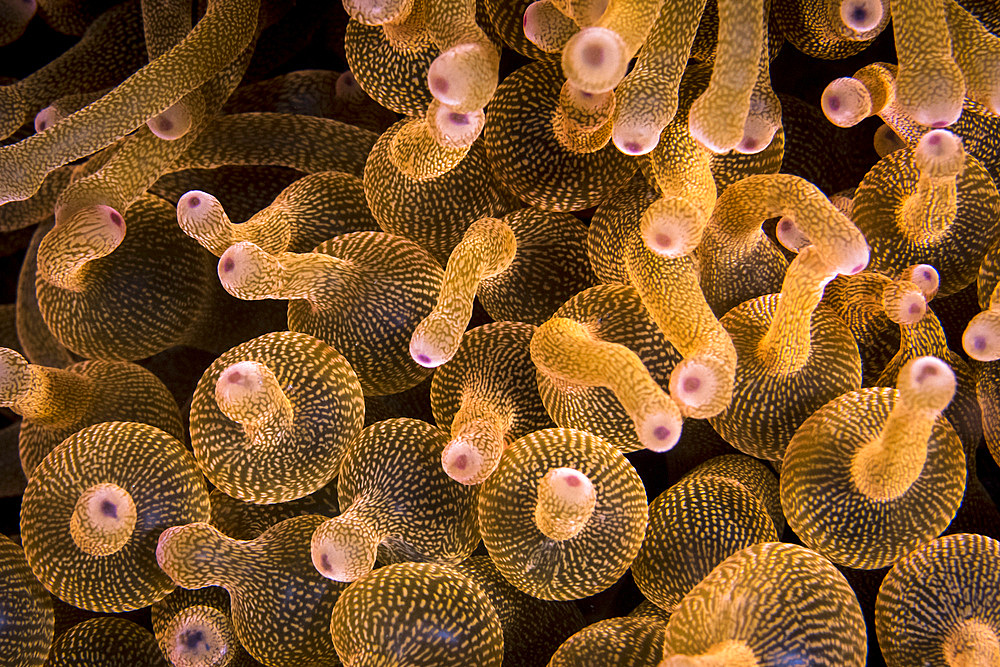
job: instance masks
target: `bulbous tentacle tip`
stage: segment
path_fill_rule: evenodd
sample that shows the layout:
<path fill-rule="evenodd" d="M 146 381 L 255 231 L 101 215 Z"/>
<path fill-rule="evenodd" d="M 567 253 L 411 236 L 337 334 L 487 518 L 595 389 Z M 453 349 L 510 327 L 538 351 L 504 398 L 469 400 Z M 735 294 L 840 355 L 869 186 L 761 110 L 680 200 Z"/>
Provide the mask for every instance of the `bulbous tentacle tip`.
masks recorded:
<path fill-rule="evenodd" d="M 670 450 L 678 443 L 683 427 L 683 419 L 678 408 L 669 412 L 658 412 L 644 416 L 635 427 L 640 442 L 646 449 L 656 452 L 665 452 Z"/>
<path fill-rule="evenodd" d="M 8 348 L 0 348 L 0 406 L 10 406 L 17 397 L 30 389 L 32 378 L 29 363 L 20 353 Z"/>
<path fill-rule="evenodd" d="M 963 143 L 959 136 L 947 130 L 937 129 L 926 133 L 918 142 L 914 152 L 914 159 L 921 173 L 933 177 L 944 177 L 958 175 L 964 166 L 965 154 Z"/>
<path fill-rule="evenodd" d="M 844 27 L 849 31 L 858 35 L 855 39 L 865 39 L 861 35 L 869 33 L 879 27 L 887 16 L 887 8 L 881 0 L 841 0 L 837 14 Z"/>
<path fill-rule="evenodd" d="M 35 115 L 34 122 L 34 128 L 36 133 L 41 133 L 53 126 L 63 119 L 65 116 L 57 110 L 54 106 L 50 105 L 42 109 Z"/>
<path fill-rule="evenodd" d="M 591 518 L 596 505 L 596 489 L 587 475 L 571 467 L 550 468 L 538 483 L 535 516 L 536 525 L 541 532 L 551 539 L 559 541 L 571 539 L 580 533 Z"/>
<path fill-rule="evenodd" d="M 564 74 L 577 88 L 590 93 L 602 93 L 612 90 L 625 76 L 630 55 L 624 41 L 616 32 L 603 27 L 591 26 L 581 30 L 566 43 L 562 56 L 562 63 Z"/>
<path fill-rule="evenodd" d="M 914 406 L 931 410 L 942 411 L 947 407 L 954 395 L 956 387 L 955 373 L 945 361 L 933 356 L 926 356 L 913 359 L 906 363 L 900 372 L 897 382 L 897 389 L 900 393 L 901 399 Z"/>
<path fill-rule="evenodd" d="M 743 136 L 734 148 L 737 153 L 744 154 L 755 154 L 759 153 L 769 146 L 779 128 L 779 124 L 764 116 L 756 114 L 749 114 L 745 123 Z"/>
<path fill-rule="evenodd" d="M 251 242 L 245 241 L 231 245 L 220 257 L 217 270 L 221 284 L 229 293 L 238 298 L 250 299 L 263 298 L 260 294 L 271 291 L 272 282 L 280 279 L 282 268 L 277 258 L 267 253 Z"/>
<path fill-rule="evenodd" d="M 872 114 L 872 102 L 870 94 L 866 87 L 859 81 L 851 77 L 842 77 L 831 82 L 824 90 L 821 97 L 821 107 L 828 120 L 835 125 L 846 128 L 854 126 Z"/>
<path fill-rule="evenodd" d="M 193 127 L 194 119 L 187 105 L 180 102 L 169 107 L 165 110 L 147 121 L 146 125 L 153 134 L 163 140 L 171 141 L 183 137 Z"/>
<path fill-rule="evenodd" d="M 194 605 L 181 611 L 172 617 L 163 628 L 159 642 L 161 649 L 173 665 L 183 665 L 187 667 L 224 667 L 232 663 L 232 650 L 237 639 L 231 622 L 227 615 L 217 608 L 202 605 Z"/>
<path fill-rule="evenodd" d="M 630 124 L 626 121 L 616 121 L 612 130 L 612 142 L 623 154 L 636 156 L 648 154 L 656 148 L 659 143 L 663 128 L 652 128 Z"/>
<path fill-rule="evenodd" d="M 702 102 L 707 99 L 704 94 L 695 101 L 689 114 L 688 128 L 692 138 L 707 150 L 717 155 L 725 154 L 735 149 L 743 139 L 743 131 L 745 124 L 745 118 L 736 119 L 731 113 L 726 117 L 712 111 L 710 102 Z"/>
<path fill-rule="evenodd" d="M 887 286 L 883 293 L 882 303 L 887 315 L 892 322 L 903 325 L 912 325 L 921 321 L 926 314 L 927 306 L 926 298 L 918 285 L 908 280 L 898 280 Z"/>
<path fill-rule="evenodd" d="M 910 266 L 900 274 L 900 280 L 907 280 L 915 284 L 920 290 L 924 296 L 926 302 L 931 301 L 936 295 L 940 285 L 940 278 L 936 269 L 932 266 L 928 264 L 918 264 Z"/>
<path fill-rule="evenodd" d="M 408 16 L 414 4 L 414 0 L 343 0 L 343 6 L 351 18 L 363 24 L 372 26 L 398 22 Z"/>
<path fill-rule="evenodd" d="M 325 578 L 344 583 L 355 581 L 371 571 L 374 566 L 377 553 L 378 540 L 367 525 L 359 521 L 343 520 L 339 517 L 321 524 L 314 532 L 311 539 L 311 557 L 314 567 Z"/>
<path fill-rule="evenodd" d="M 498 80 L 499 54 L 493 46 L 488 44 L 470 42 L 457 45 L 439 54 L 428 68 L 427 79 L 428 88 L 435 99 L 456 111 L 466 113 L 483 109 L 494 95 Z"/>
<path fill-rule="evenodd" d="M 199 240 L 218 230 L 224 220 L 225 214 L 221 204 L 214 196 L 206 192 L 192 189 L 179 198 L 176 208 L 178 224 L 187 235 Z"/>
<path fill-rule="evenodd" d="M 867 267 L 870 261 L 870 249 L 864 237 L 859 232 L 856 237 L 849 242 L 838 248 L 832 253 L 826 253 L 824 258 L 835 272 L 840 274 L 853 275 L 860 273 Z"/>
<path fill-rule="evenodd" d="M 442 467 L 448 476 L 461 484 L 470 486 L 479 484 L 486 480 L 497 466 L 488 466 L 480 449 L 461 439 L 453 439 L 445 447 L 442 453 Z"/>
<path fill-rule="evenodd" d="M 812 243 L 811 239 L 806 234 L 795 222 L 793 218 L 789 216 L 783 216 L 778 220 L 775 230 L 775 234 L 778 241 L 782 246 L 791 251 L 797 253 Z"/>
<path fill-rule="evenodd" d="M 270 368 L 257 361 L 247 360 L 232 364 L 221 373 L 216 383 L 214 395 L 220 410 L 230 419 L 237 422 L 252 421 L 256 418 L 273 412 L 273 404 L 276 398 L 280 398 L 281 392 L 279 383 Z"/>
<path fill-rule="evenodd" d="M 484 109 L 479 109 L 466 113 L 457 111 L 435 99 L 428 108 L 427 122 L 431 137 L 441 146 L 458 149 L 471 147 L 481 134 L 486 122 L 486 117 Z"/>
<path fill-rule="evenodd" d="M 679 197 L 665 197 L 653 202 L 644 213 L 640 221 L 640 232 L 646 245 L 652 252 L 665 257 L 681 257 L 694 251 L 701 241 L 702 234 L 707 224 L 707 217 L 704 211 L 689 201 Z"/>
<path fill-rule="evenodd" d="M 947 127 L 955 123 L 961 115 L 966 92 L 964 78 L 956 63 L 951 60 L 934 63 L 922 63 L 915 66 L 905 67 L 901 63 L 896 85 L 897 101 L 900 109 L 920 125 L 937 129 Z"/>
<path fill-rule="evenodd" d="M 1000 358 L 1000 312 L 988 310 L 980 313 L 973 317 L 967 326 L 962 339 L 963 348 L 970 357 L 978 361 L 985 362 L 995 361 Z"/>
<path fill-rule="evenodd" d="M 120 550 L 131 538 L 137 522 L 137 509 L 131 495 L 121 486 L 111 483 L 101 483 L 84 490 L 76 503 L 70 519 L 70 530 L 73 541 L 83 551 L 94 556 L 107 556 Z"/>
<path fill-rule="evenodd" d="M 461 341 L 461 330 L 451 331 L 449 327 L 436 326 L 441 322 L 432 315 L 424 319 L 417 327 L 411 337 L 409 348 L 410 354 L 414 361 L 425 368 L 436 368 L 448 362 L 456 353 Z"/>
<path fill-rule="evenodd" d="M 351 103 L 360 103 L 367 99 L 367 95 L 360 85 L 353 73 L 349 70 L 345 70 L 338 77 L 335 83 L 335 94 L 338 99 Z"/>
<path fill-rule="evenodd" d="M 723 364 L 714 363 L 698 357 L 691 357 L 680 362 L 671 373 L 669 384 L 670 394 L 686 417 L 706 418 L 716 415 L 729 406 L 732 394 L 734 369 L 726 369 Z"/>

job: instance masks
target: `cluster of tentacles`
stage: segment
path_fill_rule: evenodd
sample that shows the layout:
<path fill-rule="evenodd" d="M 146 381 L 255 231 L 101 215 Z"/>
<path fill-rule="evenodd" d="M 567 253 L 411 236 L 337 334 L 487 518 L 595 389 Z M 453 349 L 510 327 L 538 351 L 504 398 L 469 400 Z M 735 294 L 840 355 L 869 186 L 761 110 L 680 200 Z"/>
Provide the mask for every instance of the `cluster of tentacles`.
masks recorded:
<path fill-rule="evenodd" d="M 0 263 L 7 271 L 0 322 L 0 661 L 3 665 L 448 667 L 1000 665 L 1000 8 L 991 0 L 129 0 L 0 0 Z"/>

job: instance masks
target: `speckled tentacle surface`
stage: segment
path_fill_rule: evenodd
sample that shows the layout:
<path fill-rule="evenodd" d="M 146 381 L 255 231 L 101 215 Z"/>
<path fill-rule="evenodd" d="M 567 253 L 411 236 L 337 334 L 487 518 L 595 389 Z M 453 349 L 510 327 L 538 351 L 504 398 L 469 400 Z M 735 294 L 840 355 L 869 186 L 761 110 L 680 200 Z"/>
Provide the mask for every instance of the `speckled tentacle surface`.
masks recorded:
<path fill-rule="evenodd" d="M 479 503 L 479 519 L 484 541 L 494 563 L 509 582 L 526 593 L 548 600 L 571 600 L 597 593 L 614 583 L 625 571 L 638 550 L 645 532 L 647 516 L 643 484 L 623 455 L 595 436 L 571 429 L 548 429 L 530 434 L 512 444 L 495 473 L 482 485 Z M 556 540 L 544 535 L 536 522 L 539 482 L 551 469 L 570 467 L 590 480 L 596 495 L 593 513 L 579 532 L 568 539 Z"/>
<path fill-rule="evenodd" d="M 790 265 L 780 294 L 772 294 L 747 301 L 727 313 L 720 321 L 732 338 L 739 359 L 734 378 L 733 401 L 725 411 L 710 419 L 713 426 L 726 440 L 745 453 L 770 460 L 782 460 L 784 449 L 799 426 L 812 412 L 843 393 L 861 387 L 861 362 L 856 343 L 849 329 L 835 313 L 820 303 L 824 287 L 836 274 L 815 246 L 808 246 Z M 762 404 L 770 406 L 766 411 L 759 408 Z"/>
<path fill-rule="evenodd" d="M 40 261 L 35 281 L 36 293 L 41 314 L 55 338 L 68 348 L 84 356 L 114 360 L 131 360 L 146 357 L 187 339 L 205 315 L 214 281 L 210 259 L 176 226 L 174 208 L 158 197 L 146 194 L 130 208 L 128 235 L 124 233 L 124 221 L 120 214 L 107 207 L 84 209 L 78 225 L 87 235 L 78 243 L 72 242 L 76 235 L 63 237 L 71 242 L 59 255 L 63 260 L 50 268 Z M 93 259 L 94 239 L 110 245 L 117 243 L 115 251 Z M 169 264 L 153 260 L 164 256 L 173 257 Z M 99 209 L 101 216 L 86 215 Z M 67 254 L 76 261 L 67 263 Z"/>
<path fill-rule="evenodd" d="M 177 585 L 187 588 L 221 586 L 229 592 L 233 623 L 238 639 L 252 657 L 266 664 L 287 667 L 299 665 L 335 665 L 336 660 L 329 629 L 330 618 L 334 605 L 345 586 L 322 577 L 313 567 L 310 557 L 310 539 L 313 532 L 326 518 L 321 516 L 309 515 L 288 519 L 272 527 L 253 540 L 240 541 L 229 538 L 207 523 L 192 523 L 163 531 L 156 548 L 156 559 L 160 566 Z"/>
<path fill-rule="evenodd" d="M 295 181 L 281 192 L 272 203 L 242 223 L 233 224 L 218 200 L 210 194 L 195 190 L 182 196 L 177 205 L 178 221 L 182 229 L 216 256 L 221 256 L 231 244 L 241 241 L 251 241 L 267 252 L 307 252 L 322 242 L 346 232 L 376 230 L 378 226 L 368 209 L 361 180 L 357 176 L 337 171 L 327 171 L 308 175 Z"/>
<path fill-rule="evenodd" d="M 499 617 L 481 588 L 467 577 L 450 567 L 429 563 L 397 563 L 380 569 L 355 582 L 344 591 L 334 608 L 330 628 L 337 654 L 345 664 L 370 665 L 388 665 L 398 662 L 416 667 L 457 667 L 470 664 L 498 667 L 503 663 L 505 640 Z"/>
<path fill-rule="evenodd" d="M 530 359 L 529 343 L 537 327 L 519 322 L 501 321 L 473 329 L 465 333 L 456 354 L 448 364 L 436 371 L 431 384 L 431 404 L 436 423 L 452 435 L 442 455 L 442 462 L 449 475 L 462 483 L 478 483 L 491 474 L 499 462 L 503 449 L 514 440 L 529 433 L 552 425 L 538 392 L 535 380 L 535 367 Z"/>
<path fill-rule="evenodd" d="M 141 608 L 167 595 L 172 588 L 171 580 L 157 567 L 154 552 L 157 538 L 166 527 L 209 518 L 208 492 L 192 458 L 179 441 L 152 426 L 131 422 L 108 422 L 89 427 L 70 436 L 36 468 L 26 490 L 21 515 L 21 531 L 27 559 L 36 575 L 51 592 L 72 605 L 96 611 L 113 612 Z"/>
<path fill-rule="evenodd" d="M 637 354 L 624 345 L 604 340 L 593 334 L 588 326 L 573 319 L 556 316 L 540 326 L 531 339 L 531 357 L 540 373 L 546 375 L 557 385 L 564 384 L 609 388 L 631 420 L 638 440 L 644 447 L 657 451 L 665 451 L 677 443 L 683 419 L 680 408 L 675 401 L 653 378 Z"/>
<path fill-rule="evenodd" d="M 361 385 L 346 359 L 330 346 L 309 335 L 291 332 L 276 332 L 242 343 L 219 357 L 200 379 L 192 400 L 190 422 L 192 449 L 201 469 L 216 487 L 239 499 L 260 503 L 286 502 L 305 496 L 325 486 L 338 473 L 347 444 L 361 431 L 364 415 Z"/>
<path fill-rule="evenodd" d="M 705 3 L 704 0 L 686 0 L 670 4 L 661 10 L 639 54 L 634 66 L 615 91 L 617 101 L 614 118 L 613 141 L 620 151 L 630 154 L 645 154 L 656 146 L 661 131 L 673 120 L 678 108 L 678 92 Z"/>
<path fill-rule="evenodd" d="M 20 430 L 19 449 L 22 468 L 29 473 L 58 445 L 68 436 L 85 427 L 105 421 L 135 421 L 150 424 L 181 440 L 185 435 L 176 401 L 162 382 L 147 370 L 128 362 L 85 361 L 60 369 L 24 364 L 23 360 L 5 367 L 8 379 L 26 380 L 27 384 L 13 396 L 11 408 L 23 414 Z"/>
<path fill-rule="evenodd" d="M 5 629 L 0 641 L 0 658 L 9 664 L 27 667 L 40 667 L 45 660 L 52 642 L 54 621 L 52 601 L 48 593 L 35 577 L 28 565 L 22 548 L 7 537 L 0 535 L 0 609 L 5 620 Z"/>
<path fill-rule="evenodd" d="M 0 202 L 26 198 L 36 191 L 48 171 L 101 149 L 125 135 L 216 75 L 248 45 L 256 27 L 258 0 L 217 0 L 209 4 L 207 13 L 181 43 L 125 80 L 109 94 L 44 132 L 0 149 L 0 173 L 4 174 L 4 187 L 0 192 Z"/>
<path fill-rule="evenodd" d="M 626 250 L 625 262 L 630 279 L 642 298 L 643 304 L 666 338 L 685 358 L 670 375 L 670 392 L 687 416 L 703 418 L 718 414 L 728 406 L 732 397 L 734 374 L 737 362 L 733 341 L 713 314 L 699 284 L 692 256 L 681 256 L 674 258 L 662 257 L 652 252 L 634 235 Z"/>
<path fill-rule="evenodd" d="M 480 540 L 476 514 L 478 488 L 460 484 L 446 475 L 441 465 L 441 456 L 449 435 L 435 427 L 417 419 L 403 418 L 379 422 L 367 428 L 352 442 L 340 471 L 337 493 L 343 514 L 318 527 L 312 539 L 312 561 L 323 575 L 342 581 L 351 581 L 365 574 L 374 564 L 376 547 L 383 563 L 411 560 L 457 563 L 470 555 Z M 420 494 L 411 493 L 414 488 L 422 489 Z"/>
<path fill-rule="evenodd" d="M 119 82 L 144 64 L 146 54 L 142 40 L 141 14 L 136 3 L 124 3 L 109 9 L 91 24 L 78 43 L 44 66 L 18 82 L 7 86 L 0 87 L 0 136 L 7 138 L 33 115 L 57 98 L 70 93 L 97 90 Z"/>
<path fill-rule="evenodd" d="M 475 583 L 486 595 L 500 620 L 504 636 L 504 664 L 509 666 L 542 667 L 549 664 L 549 659 L 562 642 L 585 625 L 582 615 L 573 602 L 545 601 L 521 592 L 505 580 L 488 555 L 475 555 L 452 567 Z"/>
<path fill-rule="evenodd" d="M 483 133 L 487 156 L 498 178 L 526 203 L 546 210 L 567 211 L 584 209 L 598 204 L 632 176 L 636 166 L 632 157 L 625 155 L 609 144 L 597 151 L 581 153 L 567 149 L 560 141 L 553 127 L 553 114 L 557 112 L 563 81 L 556 64 L 536 62 L 526 65 L 504 79 L 487 109 L 490 120 Z"/>
<path fill-rule="evenodd" d="M 608 284 L 587 289 L 572 298 L 556 311 L 555 316 L 570 319 L 582 325 L 597 342 L 619 344 L 637 355 L 645 369 L 661 389 L 667 389 L 671 372 L 681 358 L 650 317 L 634 287 L 620 284 Z M 594 433 L 625 453 L 644 447 L 630 416 L 611 388 L 566 382 L 539 369 L 536 375 L 540 395 L 547 410 L 558 425 Z"/>
<path fill-rule="evenodd" d="M 648 618 L 609 618 L 589 625 L 565 641 L 555 653 L 549 663 L 550 667 L 577 667 L 593 660 L 599 660 L 606 664 L 628 664 L 637 667 L 657 667 L 662 657 L 662 647 L 665 629 L 664 624 Z"/>
<path fill-rule="evenodd" d="M 989 664 L 1000 661 L 1000 608 L 997 604 L 997 583 L 1000 579 L 1000 544 L 994 539 L 982 535 L 962 533 L 942 537 L 927 544 L 896 563 L 881 585 L 875 607 L 875 624 L 880 647 L 888 665 L 894 667 L 921 662 L 937 662 L 956 665 Z"/>
<path fill-rule="evenodd" d="M 802 540 L 835 561 L 856 568 L 871 569 L 888 565 L 940 534 L 955 515 L 965 488 L 965 459 L 959 438 L 940 414 L 954 393 L 954 376 L 944 362 L 929 356 L 909 362 L 900 377 L 899 387 L 906 386 L 906 393 L 888 388 L 873 388 L 850 392 L 824 406 L 803 423 L 788 446 L 782 466 L 781 487 L 782 506 L 790 526 Z"/>
<path fill-rule="evenodd" d="M 391 155 L 394 138 L 406 127 L 406 120 L 391 127 L 380 137 L 371 150 L 364 167 L 365 191 L 372 214 L 384 231 L 405 237 L 425 248 L 443 265 L 471 222 L 485 216 L 493 216 L 501 213 L 504 197 L 488 162 L 483 140 L 476 141 L 458 164 L 435 178 L 420 180 L 408 176 L 394 164 Z M 435 219 L 435 224 L 426 224 L 427 218 Z"/>
<path fill-rule="evenodd" d="M 933 265 L 940 275 L 940 294 L 944 296 L 956 292 L 976 279 L 978 268 L 990 247 L 997 241 L 998 227 L 990 221 L 1000 220 L 1000 197 L 992 180 L 981 163 L 973 157 L 965 153 L 957 136 L 944 130 L 925 134 L 916 146 L 889 154 L 871 169 L 857 189 L 852 206 L 852 218 L 871 243 L 871 269 L 893 275 L 915 262 Z"/>
<path fill-rule="evenodd" d="M 501 219 L 513 232 L 518 248 L 508 269 L 480 282 L 476 297 L 485 310 L 496 321 L 511 320 L 540 325 L 570 298 L 597 283 L 586 257 L 587 228 L 574 216 L 567 213 L 550 212 L 531 207 L 507 213 Z"/>
<path fill-rule="evenodd" d="M 114 617 L 97 617 L 77 624 L 55 639 L 45 663 L 46 667 L 72 667 L 82 664 L 100 664 L 109 667 L 127 667 L 142 663 L 154 667 L 168 667 L 168 663 L 160 652 L 155 636 L 148 630 L 127 619 Z"/>
<path fill-rule="evenodd" d="M 501 220 L 493 218 L 482 218 L 469 225 L 462 239 L 452 252 L 447 263 L 436 304 L 429 314 L 416 327 L 410 340 L 409 350 L 415 361 L 423 366 L 436 367 L 450 360 L 457 350 L 472 313 L 473 303 L 479 284 L 484 280 L 496 276 L 509 268 L 517 251 L 517 243 L 513 230 Z"/>
<path fill-rule="evenodd" d="M 318 246 L 313 253 L 285 253 L 271 256 L 249 242 L 236 243 L 223 255 L 219 263 L 219 275 L 228 292 L 244 299 L 289 298 L 288 324 L 290 329 L 314 336 L 343 351 L 360 380 L 365 393 L 376 395 L 399 393 L 417 384 L 431 373 L 413 360 L 408 349 L 409 337 L 418 322 L 431 311 L 435 294 L 439 292 L 443 273 L 441 266 L 417 245 L 398 236 L 376 232 L 356 232 L 337 237 Z"/>
<path fill-rule="evenodd" d="M 918 322 L 911 324 L 899 322 L 900 344 L 895 354 L 875 381 L 874 386 L 894 386 L 905 364 L 915 358 L 928 355 L 938 357 L 948 364 L 957 379 L 955 395 L 944 411 L 944 416 L 955 429 L 962 443 L 970 469 L 974 469 L 976 450 L 983 432 L 982 413 L 976 398 L 976 387 L 978 375 L 965 360 L 949 348 L 942 324 L 932 309 L 928 308 L 924 317 Z"/>
<path fill-rule="evenodd" d="M 724 465 L 713 465 L 714 459 L 701 466 L 653 500 L 649 507 L 650 521 L 643 544 L 632 566 L 633 577 L 646 598 L 668 612 L 673 612 L 684 596 L 722 561 L 743 548 L 762 542 L 776 542 L 779 535 L 763 498 L 755 487 L 729 475 L 727 468 L 746 468 L 748 473 L 764 481 L 773 499 L 777 500 L 777 479 L 761 463 L 750 458 L 730 455 Z"/>
<path fill-rule="evenodd" d="M 869 259 L 869 247 L 861 231 L 814 186 L 803 179 L 789 174 L 762 174 L 748 177 L 726 188 L 717 202 L 697 254 L 701 262 L 701 282 L 707 300 L 717 314 L 721 314 L 749 298 L 777 291 L 784 275 L 785 259 L 759 228 L 765 218 L 787 216 L 793 220 L 837 272 L 856 273 L 865 268 Z M 743 266 L 754 265 L 754 271 L 745 271 Z"/>
<path fill-rule="evenodd" d="M 952 56 L 952 40 L 948 30 L 944 0 L 933 0 L 925 3 L 914 0 L 892 0 L 891 7 L 899 68 L 897 83 L 897 99 L 901 109 L 921 125 L 932 127 L 944 127 L 952 124 L 960 117 L 966 86 L 962 72 Z"/>
<path fill-rule="evenodd" d="M 843 575 L 825 558 L 801 546 L 774 542 L 747 547 L 722 562 L 686 596 L 667 624 L 662 665 L 673 667 L 684 665 L 763 665 L 787 659 L 808 659 L 857 667 L 865 664 L 867 650 L 865 626 L 858 601 Z"/>

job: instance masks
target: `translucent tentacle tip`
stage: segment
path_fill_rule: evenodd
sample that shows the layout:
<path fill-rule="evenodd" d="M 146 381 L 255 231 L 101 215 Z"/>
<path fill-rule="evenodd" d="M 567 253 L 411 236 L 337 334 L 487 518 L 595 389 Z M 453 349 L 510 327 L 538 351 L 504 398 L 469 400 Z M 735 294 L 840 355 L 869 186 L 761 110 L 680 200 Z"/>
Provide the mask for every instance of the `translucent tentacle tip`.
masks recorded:
<path fill-rule="evenodd" d="M 780 116 L 778 122 L 764 113 L 755 113 L 752 108 L 745 122 L 743 136 L 734 149 L 739 154 L 754 154 L 759 153 L 769 146 L 779 128 L 780 122 Z"/>
<path fill-rule="evenodd" d="M 880 0 L 841 0 L 838 15 L 843 25 L 850 31 L 859 35 L 870 32 L 879 26 L 885 16 L 885 8 Z"/>
<path fill-rule="evenodd" d="M 40 133 L 53 126 L 64 118 L 64 114 L 60 113 L 54 106 L 50 105 L 42 109 L 35 115 L 34 122 L 34 128 L 36 133 Z"/>
<path fill-rule="evenodd" d="M 442 146 L 449 148 L 466 148 L 471 146 L 481 134 L 486 122 L 485 110 L 480 109 L 467 113 L 461 113 L 435 100 L 428 109 L 428 124 L 431 135 L 436 142 Z"/>
<path fill-rule="evenodd" d="M 409 348 L 410 354 L 414 361 L 426 368 L 435 368 L 442 365 L 451 359 L 457 351 L 461 341 L 462 330 L 444 331 L 448 328 L 434 325 L 444 323 L 432 314 L 420 322 L 411 337 Z"/>
<path fill-rule="evenodd" d="M 163 140 L 175 140 L 185 135 L 192 127 L 194 120 L 187 105 L 183 103 L 178 102 L 147 121 L 146 125 L 154 135 Z"/>
<path fill-rule="evenodd" d="M 646 123 L 632 122 L 629 118 L 624 117 L 615 121 L 612 131 L 612 140 L 615 146 L 624 154 L 636 156 L 650 153 L 659 143 L 663 127 L 658 128 Z"/>
<path fill-rule="evenodd" d="M 666 197 L 653 202 L 644 213 L 640 222 L 640 232 L 645 243 L 652 252 L 665 257 L 680 257 L 694 251 L 701 240 L 701 233 L 707 223 L 705 212 L 687 200 L 677 197 Z"/>
<path fill-rule="evenodd" d="M 673 410 L 656 411 L 641 416 L 636 423 L 636 431 L 640 442 L 645 448 L 655 452 L 663 452 L 668 451 L 676 445 L 681 435 L 683 420 L 679 410 L 675 405 Z"/>
<path fill-rule="evenodd" d="M 586 525 L 592 515 L 596 505 L 596 490 L 592 482 L 584 473 L 569 467 L 551 468 L 539 482 L 537 492 L 537 502 L 535 514 L 536 525 L 543 534 L 554 540 L 567 540 L 577 535 Z"/>
<path fill-rule="evenodd" d="M 211 194 L 198 190 L 191 190 L 180 197 L 176 206 L 178 224 L 185 233 L 196 239 L 215 231 L 223 213 L 221 203 Z"/>
<path fill-rule="evenodd" d="M 202 605 L 195 605 L 176 614 L 165 627 L 160 642 L 161 649 L 168 657 L 172 665 L 181 665 L 193 667 L 223 667 L 232 661 L 231 649 L 236 638 L 229 618 L 221 610 Z"/>
<path fill-rule="evenodd" d="M 811 241 L 805 233 L 794 221 L 790 216 L 784 216 L 777 222 L 775 233 L 777 239 L 782 246 L 793 252 L 797 253 L 807 246 L 811 245 Z"/>
<path fill-rule="evenodd" d="M 603 27 L 591 26 L 581 30 L 568 41 L 563 51 L 562 62 L 564 73 L 578 88 L 591 93 L 602 93 L 613 89 L 626 74 L 629 56 L 624 41 L 616 32 Z"/>
<path fill-rule="evenodd" d="M 916 285 L 923 294 L 926 302 L 931 301 L 936 295 L 940 285 L 940 279 L 937 270 L 932 266 L 928 264 L 917 264 L 907 268 L 900 276 L 900 279 L 908 280 Z"/>
<path fill-rule="evenodd" d="M 496 72 L 492 71 L 494 64 L 500 63 L 492 47 L 479 43 L 462 43 L 443 52 L 433 61 L 428 69 L 427 78 L 428 87 L 433 97 L 444 104 L 466 112 L 484 108 L 497 84 Z"/>
<path fill-rule="evenodd" d="M 251 242 L 243 241 L 230 246 L 221 256 L 218 265 L 218 276 L 225 290 L 238 298 L 250 299 L 265 298 L 263 294 L 275 293 L 280 286 L 282 267 L 276 258 L 268 254 Z"/>
<path fill-rule="evenodd" d="M 137 520 L 137 509 L 131 496 L 124 488 L 112 483 L 101 483 L 87 489 L 82 493 L 75 506 L 70 521 L 70 530 L 72 539 L 81 550 L 93 556 L 105 556 L 117 552 L 128 542 L 134 530 Z"/>
<path fill-rule="evenodd" d="M 924 356 L 909 361 L 901 370 L 897 384 L 897 388 L 903 401 L 914 407 L 940 412 L 947 407 L 954 395 L 956 387 L 955 373 L 945 361 L 933 356 Z"/>
<path fill-rule="evenodd" d="M 914 154 L 915 161 L 922 174 L 932 177 L 944 177 L 958 175 L 964 166 L 965 153 L 962 141 L 957 135 L 947 130 L 938 129 L 928 132 L 918 141 Z"/>
<path fill-rule="evenodd" d="M 866 87 L 858 80 L 850 77 L 844 77 L 835 80 L 828 84 L 821 96 L 821 108 L 830 122 L 840 127 L 852 127 L 872 114 L 872 102 L 870 94 Z"/>
<path fill-rule="evenodd" d="M 278 384 L 272 372 L 267 366 L 255 361 L 249 360 L 232 364 L 223 371 L 215 385 L 215 399 L 221 411 L 232 420 L 242 422 L 254 415 L 260 415 L 270 412 L 272 393 L 267 391 Z"/>
<path fill-rule="evenodd" d="M 413 0 L 343 0 L 343 5 L 350 17 L 366 25 L 380 25 L 399 21 L 405 18 L 410 12 L 413 6 Z"/>
<path fill-rule="evenodd" d="M 688 358 L 677 364 L 671 374 L 669 385 L 670 395 L 680 407 L 683 413 L 690 417 L 705 418 L 716 415 L 727 407 L 730 401 L 731 387 L 726 392 L 719 375 L 720 369 L 698 358 Z"/>
<path fill-rule="evenodd" d="M 496 466 L 489 466 L 479 448 L 461 438 L 450 440 L 442 452 L 442 466 L 447 475 L 459 483 L 466 485 L 476 485 L 481 483 L 492 473 Z"/>
<path fill-rule="evenodd" d="M 1000 358 L 1000 312 L 988 310 L 980 313 L 971 319 L 963 335 L 962 342 L 964 350 L 973 359 L 984 362 L 994 361 Z"/>
<path fill-rule="evenodd" d="M 883 299 L 883 303 L 890 320 L 898 324 L 913 325 L 921 321 L 926 313 L 926 299 L 920 287 L 908 282 L 901 282 L 887 287 Z"/>
<path fill-rule="evenodd" d="M 370 572 L 374 566 L 379 540 L 369 526 L 362 521 L 343 520 L 343 516 L 329 520 L 318 527 L 311 537 L 311 557 L 314 567 L 326 578 L 341 582 L 352 582 Z"/>

